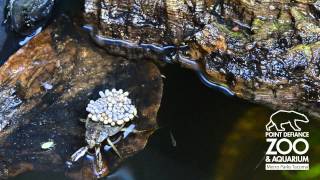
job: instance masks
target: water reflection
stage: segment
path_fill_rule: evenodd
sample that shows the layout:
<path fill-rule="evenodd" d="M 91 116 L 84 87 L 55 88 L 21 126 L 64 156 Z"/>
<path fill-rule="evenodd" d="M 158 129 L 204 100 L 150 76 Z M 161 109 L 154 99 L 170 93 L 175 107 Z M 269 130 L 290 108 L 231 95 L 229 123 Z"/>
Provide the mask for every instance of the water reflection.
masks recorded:
<path fill-rule="evenodd" d="M 31 34 L 27 36 L 19 42 L 20 47 L 21 46 L 24 46 L 26 44 L 34 37 L 42 31 L 42 27 L 39 27 L 39 28 L 35 30 L 36 31 Z"/>

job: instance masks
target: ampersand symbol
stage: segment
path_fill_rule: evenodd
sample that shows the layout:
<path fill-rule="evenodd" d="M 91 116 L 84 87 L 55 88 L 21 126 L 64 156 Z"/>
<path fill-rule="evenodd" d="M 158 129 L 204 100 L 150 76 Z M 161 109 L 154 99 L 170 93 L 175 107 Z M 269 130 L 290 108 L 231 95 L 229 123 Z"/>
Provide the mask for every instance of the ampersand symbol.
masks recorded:
<path fill-rule="evenodd" d="M 266 156 L 265 160 L 266 162 L 270 162 L 270 157 L 268 156 Z"/>

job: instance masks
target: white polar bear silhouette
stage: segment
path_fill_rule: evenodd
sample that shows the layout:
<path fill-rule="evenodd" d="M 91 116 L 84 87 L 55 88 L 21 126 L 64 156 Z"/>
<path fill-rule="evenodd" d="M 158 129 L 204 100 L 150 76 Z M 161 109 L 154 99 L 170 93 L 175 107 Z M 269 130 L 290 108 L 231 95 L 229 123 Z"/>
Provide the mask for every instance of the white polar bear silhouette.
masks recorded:
<path fill-rule="evenodd" d="M 301 131 L 301 129 L 298 125 L 297 122 L 309 123 L 309 120 L 304 114 L 293 111 L 279 110 L 271 115 L 270 117 L 270 121 L 266 125 L 266 129 L 267 131 L 271 131 L 271 128 L 274 127 L 278 131 L 285 131 L 285 129 L 282 125 L 289 124 L 294 131 Z"/>

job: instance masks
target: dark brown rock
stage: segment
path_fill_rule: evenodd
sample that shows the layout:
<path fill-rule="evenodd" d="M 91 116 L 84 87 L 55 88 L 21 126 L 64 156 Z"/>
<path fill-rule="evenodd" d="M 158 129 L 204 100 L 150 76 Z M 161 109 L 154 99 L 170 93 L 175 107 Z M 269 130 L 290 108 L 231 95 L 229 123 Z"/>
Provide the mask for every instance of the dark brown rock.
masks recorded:
<path fill-rule="evenodd" d="M 123 157 L 127 157 L 144 148 L 147 142 L 148 138 L 157 127 L 156 118 L 162 95 L 162 81 L 159 70 L 153 63 L 144 60 L 132 61 L 106 54 L 104 50 L 98 48 L 87 39 L 87 35 L 82 33 L 79 29 L 75 28 L 69 20 L 59 20 L 32 40 L 11 57 L 0 69 L 0 80 L 1 84 L 0 95 L 6 89 L 14 89 L 15 93 L 4 96 L 0 99 L 10 99 L 11 95 L 23 102 L 7 111 L 12 112 L 11 116 L 3 116 L 0 122 L 5 120 L 10 122 L 0 133 L 0 174 L 4 174 L 3 177 L 16 175 L 29 170 L 39 170 L 64 171 L 74 178 L 92 178 L 91 164 L 84 160 L 76 163 L 70 169 L 66 168 L 65 163 L 76 150 L 85 144 L 84 134 L 86 126 L 78 120 L 87 116 L 85 108 L 90 99 L 97 99 L 99 90 L 114 88 L 121 88 L 130 92 L 130 96 L 137 107 L 139 119 L 133 121 L 137 130 L 147 130 L 146 132 L 130 135 L 116 145 Z M 106 164 L 111 172 L 121 161 L 113 151 L 103 152 Z M 42 150 L 40 144 L 49 140 L 54 140 L 55 146 L 52 150 L 46 151 Z M 80 172 L 79 168 L 84 168 Z"/>

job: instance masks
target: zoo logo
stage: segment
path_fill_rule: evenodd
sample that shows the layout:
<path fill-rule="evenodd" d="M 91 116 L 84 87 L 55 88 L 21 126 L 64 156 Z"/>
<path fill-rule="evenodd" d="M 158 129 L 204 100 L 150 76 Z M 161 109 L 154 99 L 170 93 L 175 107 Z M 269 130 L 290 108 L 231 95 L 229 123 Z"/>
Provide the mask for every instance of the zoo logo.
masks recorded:
<path fill-rule="evenodd" d="M 309 119 L 304 114 L 294 111 L 279 110 L 271 115 L 269 122 L 265 125 L 266 130 L 265 134 L 266 140 L 269 144 L 266 154 L 265 160 L 266 164 L 265 169 L 268 170 L 309 170 L 309 158 L 306 154 L 309 149 L 309 144 L 306 138 L 309 138 L 309 132 L 303 132 L 300 126 L 304 123 L 308 123 Z"/>
<path fill-rule="evenodd" d="M 282 125 L 289 124 L 294 131 L 301 131 L 301 129 L 298 125 L 297 122 L 309 123 L 309 119 L 304 114 L 293 111 L 291 111 L 279 110 L 271 115 L 269 123 L 266 126 L 266 131 L 271 131 L 271 128 L 274 127 L 278 131 L 285 131 L 285 129 Z M 289 119 L 281 119 L 274 120 L 274 117 L 281 116 L 283 113 L 292 117 L 294 118 Z M 279 121 L 280 120 L 280 123 Z"/>

